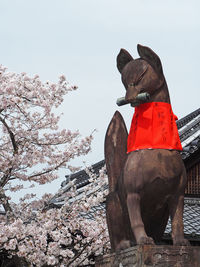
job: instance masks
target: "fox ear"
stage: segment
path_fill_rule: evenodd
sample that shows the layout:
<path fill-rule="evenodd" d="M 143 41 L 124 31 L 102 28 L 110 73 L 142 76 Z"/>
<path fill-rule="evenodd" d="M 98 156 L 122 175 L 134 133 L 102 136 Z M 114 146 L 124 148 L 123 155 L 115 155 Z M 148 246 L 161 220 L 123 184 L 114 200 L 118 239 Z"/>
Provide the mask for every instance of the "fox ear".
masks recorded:
<path fill-rule="evenodd" d="M 162 65 L 159 57 L 154 51 L 147 47 L 143 46 L 139 44 L 137 46 L 138 53 L 142 59 L 143 59 L 149 63 L 154 69 L 155 71 L 161 75 L 163 75 Z"/>
<path fill-rule="evenodd" d="M 121 49 L 117 57 L 117 67 L 120 73 L 121 73 L 126 64 L 132 60 L 133 60 L 132 56 L 124 49 Z"/>

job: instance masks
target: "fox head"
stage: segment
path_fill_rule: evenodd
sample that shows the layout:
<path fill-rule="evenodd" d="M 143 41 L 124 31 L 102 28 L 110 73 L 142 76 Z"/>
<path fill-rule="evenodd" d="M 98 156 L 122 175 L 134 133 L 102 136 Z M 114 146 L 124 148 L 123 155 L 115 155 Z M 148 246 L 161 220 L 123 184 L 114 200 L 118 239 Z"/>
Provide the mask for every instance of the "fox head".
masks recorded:
<path fill-rule="evenodd" d="M 126 89 L 126 93 L 125 100 L 131 103 L 135 100 L 138 94 L 146 92 L 150 94 L 150 102 L 154 98 L 157 93 L 159 93 L 159 89 L 166 83 L 163 73 L 162 66 L 160 59 L 157 54 L 147 47 L 138 44 L 137 47 L 138 53 L 141 57 L 135 60 L 125 49 L 121 49 L 117 57 L 117 67 L 120 73 L 121 73 L 122 81 Z M 161 98 L 161 101 L 164 101 L 164 98 Z"/>

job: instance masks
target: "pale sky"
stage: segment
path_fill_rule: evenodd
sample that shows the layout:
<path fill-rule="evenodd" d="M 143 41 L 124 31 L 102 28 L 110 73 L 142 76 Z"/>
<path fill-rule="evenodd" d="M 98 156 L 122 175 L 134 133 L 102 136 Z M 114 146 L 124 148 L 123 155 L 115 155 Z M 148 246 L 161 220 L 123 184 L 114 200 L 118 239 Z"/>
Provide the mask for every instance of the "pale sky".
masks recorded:
<path fill-rule="evenodd" d="M 49 80 L 55 82 L 60 74 L 64 74 L 70 83 L 78 85 L 79 89 L 67 95 L 60 111 L 64 113 L 60 127 L 74 130 L 79 129 L 83 136 L 88 135 L 96 128 L 98 132 L 94 136 L 92 151 L 89 155 L 76 161 L 76 165 L 82 165 L 83 160 L 89 165 L 104 159 L 104 138 L 107 126 L 117 108 L 122 114 L 129 128 L 134 110 L 128 106 L 118 108 L 115 103 L 117 98 L 124 96 L 125 91 L 121 82 L 121 78 L 116 67 L 116 57 L 122 47 L 127 49 L 134 58 L 138 58 L 136 47 L 138 43 L 152 48 L 160 57 L 163 65 L 164 72 L 169 88 L 174 113 L 180 118 L 200 107 L 199 102 L 200 90 L 199 86 L 200 34 L 200 20 L 199 16 L 200 4 L 199 0 L 171 0 L 167 1 L 155 0 L 0 0 L 0 64 L 7 66 L 9 70 L 20 73 L 24 71 L 31 75 L 39 74 L 43 81 Z M 61 171 L 59 180 L 44 188 L 43 191 L 56 192 L 64 178 L 65 172 Z"/>

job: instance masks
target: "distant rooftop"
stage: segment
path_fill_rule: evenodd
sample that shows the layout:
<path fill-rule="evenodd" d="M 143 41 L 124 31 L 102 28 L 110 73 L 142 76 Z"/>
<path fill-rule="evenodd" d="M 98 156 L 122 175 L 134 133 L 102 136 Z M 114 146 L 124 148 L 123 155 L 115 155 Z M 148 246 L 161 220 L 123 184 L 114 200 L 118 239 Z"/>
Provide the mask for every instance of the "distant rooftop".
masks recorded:
<path fill-rule="evenodd" d="M 179 134 L 181 141 L 183 149 L 183 152 L 181 152 L 183 160 L 185 160 L 198 150 L 199 150 L 200 144 L 200 109 L 198 109 L 188 115 L 177 121 L 177 125 Z"/>

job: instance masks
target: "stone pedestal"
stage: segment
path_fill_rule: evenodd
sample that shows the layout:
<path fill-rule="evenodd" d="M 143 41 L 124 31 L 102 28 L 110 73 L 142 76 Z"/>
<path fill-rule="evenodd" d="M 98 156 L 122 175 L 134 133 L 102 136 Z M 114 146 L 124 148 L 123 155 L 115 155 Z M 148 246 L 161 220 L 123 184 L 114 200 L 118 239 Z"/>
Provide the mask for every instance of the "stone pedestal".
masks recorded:
<path fill-rule="evenodd" d="M 97 259 L 95 266 L 98 267 L 200 267 L 200 247 L 190 246 L 192 247 L 180 246 L 174 246 L 162 245 L 158 246 L 146 245 L 141 246 L 137 246 L 121 251 L 121 252 L 103 256 Z"/>

